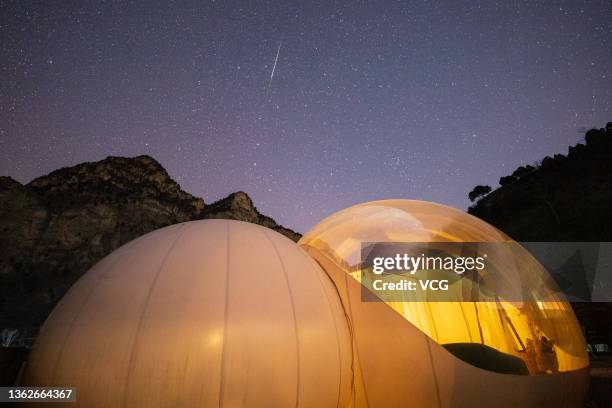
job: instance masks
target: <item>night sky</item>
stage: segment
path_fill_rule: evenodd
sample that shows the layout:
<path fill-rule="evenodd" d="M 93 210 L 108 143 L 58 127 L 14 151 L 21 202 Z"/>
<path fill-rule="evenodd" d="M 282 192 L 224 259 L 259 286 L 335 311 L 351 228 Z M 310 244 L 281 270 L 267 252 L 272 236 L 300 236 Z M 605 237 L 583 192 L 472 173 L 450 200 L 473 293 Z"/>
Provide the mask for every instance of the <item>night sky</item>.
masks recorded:
<path fill-rule="evenodd" d="M 563 153 L 582 138 L 584 130 L 612 121 L 612 7 L 608 1 L 522 2 L 405 2 L 338 4 L 327 2 L 292 5 L 287 3 L 146 1 L 141 3 L 86 1 L 1 1 L 0 12 L 0 173 L 25 182 L 58 168 L 113 155 L 130 156 L 148 154 L 156 158 L 185 190 L 210 202 L 242 189 L 252 197 L 259 210 L 291 228 L 304 232 L 327 214 L 362 201 L 385 198 L 410 198 L 431 200 L 467 209 L 467 193 L 477 184 L 498 185 L 498 178 L 548 155 Z"/>

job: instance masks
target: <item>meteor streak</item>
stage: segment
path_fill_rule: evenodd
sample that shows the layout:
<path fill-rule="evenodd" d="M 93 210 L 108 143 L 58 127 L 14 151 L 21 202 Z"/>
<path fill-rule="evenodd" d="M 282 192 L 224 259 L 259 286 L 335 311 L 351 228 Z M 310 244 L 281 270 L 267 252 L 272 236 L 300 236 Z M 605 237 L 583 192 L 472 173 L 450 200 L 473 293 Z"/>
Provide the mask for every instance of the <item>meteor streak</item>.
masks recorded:
<path fill-rule="evenodd" d="M 269 89 L 274 76 L 275 70 L 280 52 L 282 44 L 282 41 L 281 41 L 277 50 L 277 52 L 273 66 L 269 82 L 268 87 Z"/>

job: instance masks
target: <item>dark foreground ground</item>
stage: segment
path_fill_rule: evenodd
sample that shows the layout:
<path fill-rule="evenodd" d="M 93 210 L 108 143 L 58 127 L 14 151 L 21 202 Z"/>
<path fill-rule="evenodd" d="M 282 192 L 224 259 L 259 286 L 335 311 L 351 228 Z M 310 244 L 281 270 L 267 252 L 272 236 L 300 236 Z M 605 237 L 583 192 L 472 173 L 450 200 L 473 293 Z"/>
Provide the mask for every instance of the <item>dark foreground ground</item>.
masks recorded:
<path fill-rule="evenodd" d="M 592 356 L 590 368 L 591 374 L 591 380 L 587 405 L 588 408 L 599 408 L 612 407 L 612 355 L 605 355 L 601 356 Z"/>

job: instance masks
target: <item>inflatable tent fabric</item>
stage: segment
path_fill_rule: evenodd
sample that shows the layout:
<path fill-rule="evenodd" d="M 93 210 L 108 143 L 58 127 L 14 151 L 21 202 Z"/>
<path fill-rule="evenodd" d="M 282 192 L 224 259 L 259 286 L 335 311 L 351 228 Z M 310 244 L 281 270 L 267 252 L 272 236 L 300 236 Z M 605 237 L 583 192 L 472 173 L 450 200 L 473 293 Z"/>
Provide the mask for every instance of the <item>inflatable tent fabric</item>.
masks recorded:
<path fill-rule="evenodd" d="M 355 266 L 362 242 L 421 242 L 454 241 L 512 242 L 505 235 L 483 222 L 451 208 L 417 201 L 389 200 L 355 206 L 332 215 L 308 232 L 297 245 L 278 233 L 256 225 L 226 220 L 195 221 L 163 228 L 128 243 L 99 262 L 72 287 L 44 324 L 24 373 L 24 386 L 74 386 L 77 390 L 77 406 L 90 407 L 235 407 L 471 407 L 475 406 L 578 407 L 583 404 L 588 384 L 588 359 L 582 335 L 569 305 L 561 298 L 553 302 L 519 305 L 499 299 L 494 302 L 392 303 L 361 301 L 361 286 Z M 526 358 L 525 350 L 516 347 L 517 337 L 525 344 L 539 332 L 554 341 L 555 370 L 546 370 L 550 362 Z M 524 259 L 539 278 L 547 273 L 534 267 L 528 253 Z M 474 324 L 479 324 L 482 334 L 474 335 Z M 504 313 L 506 322 L 499 322 L 500 311 Z"/>
<path fill-rule="evenodd" d="M 536 407 L 582 406 L 588 387 L 588 357 L 583 336 L 570 305 L 562 298 L 546 302 L 509 302 L 502 300 L 475 302 L 364 302 L 361 298 L 360 272 L 361 243 L 378 242 L 513 242 L 506 235 L 477 218 L 452 208 L 427 202 L 408 200 L 382 200 L 358 205 L 332 214 L 304 235 L 299 242 L 335 281 L 352 324 L 356 363 L 360 374 L 357 400 L 368 406 L 401 406 L 407 401 L 416 401 L 416 406 L 528 406 Z M 538 291 L 547 291 L 548 298 L 559 291 L 552 284 L 545 270 L 525 251 L 517 245 L 510 245 L 512 261 L 504 264 L 514 268 L 512 278 L 531 282 L 536 278 Z M 543 335 L 555 344 L 548 356 L 526 350 L 521 345 L 534 344 Z"/>
<path fill-rule="evenodd" d="M 352 386 L 350 336 L 343 310 L 332 283 L 316 263 L 286 237 L 260 226 L 236 221 L 210 220 L 175 225 L 155 231 L 127 244 L 105 258 L 81 278 L 57 306 L 44 325 L 29 360 L 24 377 L 28 386 L 76 386 L 78 407 L 145 407 L 168 406 L 199 407 L 226 406 L 277 407 L 300 406 L 349 406 Z"/>

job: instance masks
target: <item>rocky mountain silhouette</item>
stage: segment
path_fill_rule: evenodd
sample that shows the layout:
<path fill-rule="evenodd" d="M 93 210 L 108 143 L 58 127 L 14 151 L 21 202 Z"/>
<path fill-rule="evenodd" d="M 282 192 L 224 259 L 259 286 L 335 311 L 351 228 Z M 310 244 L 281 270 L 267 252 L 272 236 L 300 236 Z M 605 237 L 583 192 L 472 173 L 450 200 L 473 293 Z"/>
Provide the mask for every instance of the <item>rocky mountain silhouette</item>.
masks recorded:
<path fill-rule="evenodd" d="M 539 164 L 518 167 L 511 175 L 500 178 L 500 187 L 492 191 L 488 186 L 478 186 L 468 195 L 477 202 L 467 211 L 499 228 L 517 241 L 564 242 L 612 242 L 612 121 L 605 128 L 588 130 L 585 135 L 585 142 L 569 147 L 568 154 L 544 158 Z M 612 344 L 612 303 L 573 303 L 573 307 L 590 343 L 603 343 Z"/>
<path fill-rule="evenodd" d="M 139 156 L 134 158 L 110 157 L 100 161 L 60 169 L 23 185 L 8 177 L 0 177 L 0 302 L 0 332 L 10 333 L 14 343 L 30 344 L 38 329 L 55 304 L 75 281 L 101 258 L 132 239 L 159 228 L 176 223 L 207 218 L 224 218 L 245 221 L 262 225 L 281 233 L 293 240 L 298 240 L 301 235 L 278 224 L 271 218 L 259 213 L 249 196 L 243 192 L 232 193 L 227 197 L 211 204 L 182 190 L 157 161 L 150 156 Z"/>

